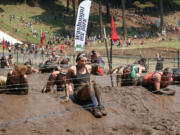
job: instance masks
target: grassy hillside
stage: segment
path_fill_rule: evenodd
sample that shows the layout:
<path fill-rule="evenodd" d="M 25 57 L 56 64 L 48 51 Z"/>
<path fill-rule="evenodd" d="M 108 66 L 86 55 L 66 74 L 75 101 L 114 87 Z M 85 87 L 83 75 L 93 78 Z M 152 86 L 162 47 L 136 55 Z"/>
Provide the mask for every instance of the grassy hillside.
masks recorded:
<path fill-rule="evenodd" d="M 47 4 L 42 4 L 36 7 L 32 7 L 24 4 L 19 4 L 15 5 L 6 3 L 7 4 L 1 4 L 0 2 L 0 28 L 7 31 L 12 35 L 16 35 L 21 39 L 28 42 L 35 43 L 40 43 L 40 31 L 47 32 L 47 39 L 44 41 L 46 42 L 48 41 L 50 37 L 52 37 L 54 32 L 68 33 L 70 31 L 74 31 L 74 23 L 72 15 L 72 6 L 70 3 L 70 10 L 67 14 L 66 9 L 66 1 L 64 0 L 59 0 L 55 2 L 51 2 Z M 91 9 L 91 13 L 89 21 L 89 32 L 98 33 L 100 32 L 99 22 L 98 9 L 98 4 L 94 2 L 93 1 Z M 118 34 L 123 32 L 122 31 L 122 25 L 121 10 L 119 9 L 112 9 L 110 14 L 114 15 L 114 12 L 118 12 L 118 16 L 115 16 L 116 22 L 115 22 Z M 175 25 L 177 25 L 177 21 L 178 17 L 176 19 L 172 19 L 172 17 L 180 15 L 179 12 L 175 12 L 175 13 L 165 16 L 165 20 Z M 26 27 L 25 23 L 26 24 L 30 23 L 31 21 L 33 25 L 33 30 L 37 31 L 38 35 L 37 37 L 33 36 L 31 31 L 32 29 L 29 25 L 29 27 Z M 128 30 L 129 30 L 131 26 L 138 26 L 127 20 L 127 24 Z M 110 33 L 111 29 L 110 28 L 110 24 L 106 24 L 107 29 L 107 33 L 111 34 Z M 104 16 L 106 10 L 104 6 L 103 8 Z M 175 0 L 176 2 L 180 4 L 180 0 Z M 15 18 L 11 17 L 15 14 Z M 104 18 L 104 23 L 106 22 L 105 19 L 105 15 Z M 23 17 L 24 19 L 24 24 L 22 21 Z M 77 7 L 77 3 L 76 2 L 76 7 Z M 77 8 L 76 9 L 77 12 Z"/>

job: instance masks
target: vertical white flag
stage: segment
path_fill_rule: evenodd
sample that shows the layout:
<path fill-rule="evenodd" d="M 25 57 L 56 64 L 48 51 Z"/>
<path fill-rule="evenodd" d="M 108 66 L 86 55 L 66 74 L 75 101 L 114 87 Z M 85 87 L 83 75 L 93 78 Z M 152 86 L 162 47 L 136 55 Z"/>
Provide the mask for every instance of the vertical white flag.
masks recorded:
<path fill-rule="evenodd" d="M 81 2 L 78 8 L 77 19 L 76 18 L 75 33 L 75 44 L 74 51 L 84 51 L 84 46 L 85 42 L 86 34 L 88 23 L 90 10 L 91 4 L 91 0 L 83 0 L 85 1 Z"/>

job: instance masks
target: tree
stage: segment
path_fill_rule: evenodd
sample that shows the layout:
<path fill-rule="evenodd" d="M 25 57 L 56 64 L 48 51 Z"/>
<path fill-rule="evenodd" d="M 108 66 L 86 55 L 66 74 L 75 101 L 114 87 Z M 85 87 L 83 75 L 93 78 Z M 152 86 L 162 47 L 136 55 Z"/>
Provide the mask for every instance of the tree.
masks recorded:
<path fill-rule="evenodd" d="M 110 21 L 110 1 L 108 0 L 104 1 L 106 2 L 106 20 L 108 24 Z"/>
<path fill-rule="evenodd" d="M 122 6 L 122 12 L 123 26 L 123 32 L 124 40 L 126 40 L 127 34 L 126 24 L 125 11 L 125 0 L 121 0 Z"/>
<path fill-rule="evenodd" d="M 78 6 L 80 4 L 82 0 L 78 0 Z"/>
<path fill-rule="evenodd" d="M 69 0 L 67 0 L 66 11 L 69 12 Z"/>
<path fill-rule="evenodd" d="M 73 21 L 75 24 L 75 0 L 72 0 L 73 12 Z"/>
<path fill-rule="evenodd" d="M 103 27 L 102 14 L 102 5 L 101 0 L 99 0 L 99 13 L 100 21 L 100 25 L 101 37 L 102 39 L 103 33 Z"/>
<path fill-rule="evenodd" d="M 160 0 L 160 29 L 162 32 L 163 28 L 163 22 L 164 24 L 163 19 L 163 0 Z"/>

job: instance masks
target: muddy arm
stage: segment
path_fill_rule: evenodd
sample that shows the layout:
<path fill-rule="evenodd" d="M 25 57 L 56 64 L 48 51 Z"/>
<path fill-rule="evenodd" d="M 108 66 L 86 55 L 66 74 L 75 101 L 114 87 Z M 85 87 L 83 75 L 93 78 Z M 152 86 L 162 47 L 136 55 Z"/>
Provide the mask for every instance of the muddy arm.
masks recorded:
<path fill-rule="evenodd" d="M 68 102 L 69 100 L 70 91 L 74 91 L 73 90 L 71 83 L 71 77 L 73 73 L 72 69 L 70 68 L 67 73 L 65 85 L 66 87 L 65 91 L 65 95 L 66 97 L 65 102 Z"/>

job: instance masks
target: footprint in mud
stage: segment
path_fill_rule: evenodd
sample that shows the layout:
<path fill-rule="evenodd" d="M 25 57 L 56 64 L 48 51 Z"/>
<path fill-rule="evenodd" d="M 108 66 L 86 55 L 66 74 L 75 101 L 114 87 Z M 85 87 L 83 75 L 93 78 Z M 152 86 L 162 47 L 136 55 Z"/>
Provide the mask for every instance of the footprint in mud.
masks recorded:
<path fill-rule="evenodd" d="M 0 133 L 6 133 L 6 129 L 0 129 Z"/>

